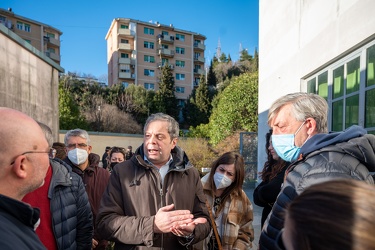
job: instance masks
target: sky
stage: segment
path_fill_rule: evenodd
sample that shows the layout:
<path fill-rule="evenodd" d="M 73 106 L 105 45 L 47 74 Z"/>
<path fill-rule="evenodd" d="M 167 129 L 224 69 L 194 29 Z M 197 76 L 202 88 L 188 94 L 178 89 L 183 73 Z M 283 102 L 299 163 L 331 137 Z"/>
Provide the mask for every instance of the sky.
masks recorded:
<path fill-rule="evenodd" d="M 26 17 L 51 26 L 63 32 L 61 39 L 61 65 L 66 72 L 72 72 L 94 76 L 101 80 L 107 76 L 107 45 L 105 37 L 113 19 L 118 18 L 129 18 L 147 22 L 157 22 L 167 25 L 172 24 L 176 28 L 202 34 L 207 38 L 205 42 L 206 47 L 205 54 L 207 65 L 216 53 L 219 39 L 221 52 L 231 56 L 233 62 L 238 60 L 240 48 L 247 49 L 249 54 L 253 55 L 258 46 L 258 22 L 259 0 L 193 0 L 179 1 L 165 0 L 161 1 L 141 0 L 98 0 L 94 1 L 80 0 L 72 1 L 40 0 L 34 1 L 28 0 L 0 0 L 0 8 L 6 9 L 11 8 L 15 14 Z"/>

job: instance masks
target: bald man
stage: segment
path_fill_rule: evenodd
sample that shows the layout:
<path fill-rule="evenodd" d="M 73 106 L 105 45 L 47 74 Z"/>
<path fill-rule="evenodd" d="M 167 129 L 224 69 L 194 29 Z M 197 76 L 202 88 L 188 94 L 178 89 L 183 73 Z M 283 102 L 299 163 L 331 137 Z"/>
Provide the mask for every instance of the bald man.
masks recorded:
<path fill-rule="evenodd" d="M 47 170 L 49 166 L 49 157 L 50 149 L 47 141 L 38 123 L 30 117 L 23 113 L 13 109 L 0 107 L 0 194 L 0 245 L 2 249 L 45 249 L 35 232 L 35 230 L 39 223 L 39 210 L 33 208 L 27 204 L 21 201 L 25 195 L 43 185 Z"/>

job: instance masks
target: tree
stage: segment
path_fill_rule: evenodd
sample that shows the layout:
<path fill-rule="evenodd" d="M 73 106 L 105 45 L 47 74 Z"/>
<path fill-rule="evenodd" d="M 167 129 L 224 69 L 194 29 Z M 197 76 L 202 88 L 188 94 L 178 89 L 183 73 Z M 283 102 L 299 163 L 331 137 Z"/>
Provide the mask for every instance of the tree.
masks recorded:
<path fill-rule="evenodd" d="M 250 55 L 249 54 L 247 49 L 243 49 L 240 53 L 240 57 L 239 61 L 241 62 L 246 61 L 252 61 L 252 56 Z"/>
<path fill-rule="evenodd" d="M 87 129 L 88 125 L 86 121 L 79 108 L 80 107 L 74 100 L 70 92 L 64 85 L 64 78 L 59 84 L 59 117 L 60 129 L 67 130 L 78 128 Z"/>
<path fill-rule="evenodd" d="M 177 107 L 178 103 L 174 93 L 175 89 L 175 83 L 171 68 L 168 64 L 165 64 L 162 68 L 161 77 L 159 83 L 159 89 L 156 93 L 155 98 L 155 105 L 158 112 L 162 112 L 167 114 L 173 117 L 177 120 L 180 120 L 178 119 L 179 113 L 179 108 Z"/>
<path fill-rule="evenodd" d="M 245 73 L 237 77 L 231 79 L 231 84 L 227 87 L 219 94 L 217 107 L 213 109 L 209 124 L 209 130 L 210 143 L 215 145 L 228 136 L 238 130 L 247 131 L 257 131 L 258 117 L 258 73 Z"/>
<path fill-rule="evenodd" d="M 208 123 L 212 108 L 210 99 L 208 86 L 204 76 L 203 74 L 200 79 L 199 85 L 196 91 L 195 102 L 197 108 L 199 112 L 196 115 L 196 119 L 198 124 L 204 124 Z"/>
<path fill-rule="evenodd" d="M 210 114 L 212 109 L 207 82 L 206 83 L 204 75 L 202 75 L 199 84 L 197 88 L 192 91 L 192 93 L 189 97 L 185 106 L 183 109 L 183 113 L 185 121 L 185 124 L 195 127 L 201 124 L 208 124 Z"/>

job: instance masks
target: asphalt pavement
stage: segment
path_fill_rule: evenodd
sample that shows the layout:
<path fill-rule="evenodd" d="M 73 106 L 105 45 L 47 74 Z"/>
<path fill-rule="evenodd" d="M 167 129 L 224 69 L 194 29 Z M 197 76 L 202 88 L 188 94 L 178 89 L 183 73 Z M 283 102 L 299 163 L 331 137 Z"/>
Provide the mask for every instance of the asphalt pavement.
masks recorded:
<path fill-rule="evenodd" d="M 253 248 L 251 249 L 258 249 L 259 235 L 260 237 L 261 227 L 261 218 L 262 210 L 263 208 L 258 206 L 253 203 L 253 195 L 254 187 L 248 185 L 244 185 L 243 189 L 252 203 L 253 207 L 253 212 L 254 218 L 253 223 L 254 231 L 254 235 L 255 237 L 253 243 Z"/>

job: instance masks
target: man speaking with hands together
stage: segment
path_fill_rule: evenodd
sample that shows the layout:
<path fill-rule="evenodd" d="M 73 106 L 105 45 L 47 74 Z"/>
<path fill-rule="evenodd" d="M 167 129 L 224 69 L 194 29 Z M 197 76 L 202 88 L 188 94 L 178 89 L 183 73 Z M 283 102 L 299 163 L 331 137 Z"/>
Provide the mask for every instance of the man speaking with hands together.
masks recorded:
<path fill-rule="evenodd" d="M 98 230 L 107 239 L 115 242 L 115 249 L 188 249 L 195 243 L 204 239 L 210 232 L 209 216 L 205 204 L 205 199 L 199 174 L 189 161 L 184 151 L 176 145 L 179 133 L 178 123 L 171 116 L 161 113 L 151 114 L 147 120 L 144 129 L 144 138 L 143 143 L 135 152 L 135 157 L 121 163 L 112 172 L 108 186 L 103 196 L 97 219 Z"/>

